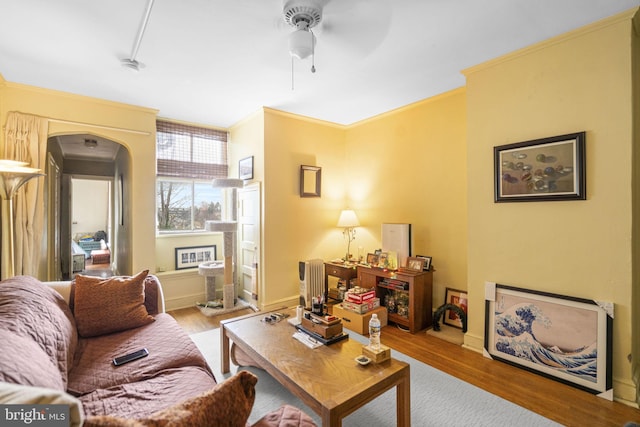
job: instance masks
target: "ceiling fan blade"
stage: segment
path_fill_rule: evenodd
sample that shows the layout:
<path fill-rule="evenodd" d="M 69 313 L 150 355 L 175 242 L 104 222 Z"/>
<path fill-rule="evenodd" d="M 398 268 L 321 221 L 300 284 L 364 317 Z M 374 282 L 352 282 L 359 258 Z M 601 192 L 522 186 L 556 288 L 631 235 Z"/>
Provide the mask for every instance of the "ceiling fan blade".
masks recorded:
<path fill-rule="evenodd" d="M 348 51 L 350 55 L 366 56 L 382 43 L 388 33 L 392 17 L 392 11 L 390 0 L 329 0 L 324 10 L 322 23 L 314 30 L 318 39 L 318 45 L 327 45 L 327 49 L 339 49 Z"/>

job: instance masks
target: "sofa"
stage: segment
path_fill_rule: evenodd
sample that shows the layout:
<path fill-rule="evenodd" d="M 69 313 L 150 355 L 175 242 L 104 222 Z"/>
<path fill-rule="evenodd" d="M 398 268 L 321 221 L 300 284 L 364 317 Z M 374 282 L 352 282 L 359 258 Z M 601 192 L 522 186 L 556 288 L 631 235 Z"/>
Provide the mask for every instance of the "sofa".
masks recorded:
<path fill-rule="evenodd" d="M 69 406 L 70 426 L 246 426 L 254 402 L 257 377 L 248 371 L 241 371 L 218 384 L 203 355 L 173 317 L 165 313 L 162 287 L 157 277 L 142 271 L 136 275 L 105 278 L 78 275 L 73 282 L 41 282 L 31 276 L 17 276 L 0 282 L 0 404 L 64 404 Z M 313 426 L 313 422 L 308 415 L 296 408 L 285 405 L 259 419 L 253 426 Z M 148 349 L 148 356 L 120 366 L 113 366 L 113 358 L 141 349 Z"/>

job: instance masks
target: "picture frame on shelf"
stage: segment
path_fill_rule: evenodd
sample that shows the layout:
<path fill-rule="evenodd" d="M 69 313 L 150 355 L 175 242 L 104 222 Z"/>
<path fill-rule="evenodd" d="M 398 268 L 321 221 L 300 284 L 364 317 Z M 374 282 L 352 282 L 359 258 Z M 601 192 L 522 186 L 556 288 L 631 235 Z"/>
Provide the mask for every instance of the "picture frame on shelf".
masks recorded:
<path fill-rule="evenodd" d="M 408 257 L 404 269 L 412 271 L 419 271 L 419 272 L 423 271 L 425 263 L 425 259 L 417 257 Z"/>
<path fill-rule="evenodd" d="M 467 316 L 468 312 L 468 300 L 466 291 L 449 288 L 447 286 L 445 294 L 445 304 L 451 304 L 459 307 Z M 461 317 L 453 310 L 447 309 L 444 313 L 444 324 L 461 329 L 463 328 L 463 322 Z"/>
<path fill-rule="evenodd" d="M 378 256 L 378 267 L 383 268 L 387 268 L 389 260 L 388 259 L 388 252 L 381 252 Z"/>
<path fill-rule="evenodd" d="M 366 263 L 371 266 L 374 267 L 378 265 L 378 262 L 379 258 L 378 254 L 372 253 L 368 253 L 366 259 Z"/>
<path fill-rule="evenodd" d="M 430 271 L 432 262 L 432 258 L 431 256 L 417 255 L 416 256 L 416 257 L 424 259 L 425 261 L 423 269 L 423 271 Z"/>
<path fill-rule="evenodd" d="M 485 327 L 484 356 L 510 364 L 591 393 L 609 400 L 613 400 L 612 370 L 613 303 L 574 297 L 486 282 L 485 288 Z"/>
<path fill-rule="evenodd" d="M 214 261 L 217 259 L 217 245 L 206 245 L 203 246 L 179 247 L 175 248 L 175 270 L 179 270 L 198 267 L 199 263 Z"/>
<path fill-rule="evenodd" d="M 239 179 L 246 180 L 253 179 L 254 156 L 250 156 L 239 160 Z"/>
<path fill-rule="evenodd" d="M 508 202 L 570 200 L 586 200 L 586 191 L 585 132 L 574 133 L 504 145 L 494 147 L 494 199 L 495 203 Z"/>

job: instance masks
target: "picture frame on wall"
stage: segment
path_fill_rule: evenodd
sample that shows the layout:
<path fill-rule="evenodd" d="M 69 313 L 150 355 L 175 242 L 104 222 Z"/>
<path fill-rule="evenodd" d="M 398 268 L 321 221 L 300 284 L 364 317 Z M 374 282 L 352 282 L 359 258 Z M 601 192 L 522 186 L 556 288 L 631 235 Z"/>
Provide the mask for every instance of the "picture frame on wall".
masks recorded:
<path fill-rule="evenodd" d="M 569 134 L 498 146 L 494 147 L 494 199 L 495 203 L 504 202 L 546 201 L 563 200 L 586 200 L 585 147 L 585 132 Z"/>
<path fill-rule="evenodd" d="M 310 198 L 311 197 L 321 197 L 321 186 L 322 168 L 318 166 L 304 165 L 300 165 L 300 174 L 299 185 L 300 197 Z"/>
<path fill-rule="evenodd" d="M 459 290 L 450 288 L 446 288 L 445 297 L 445 304 L 451 304 L 458 307 L 466 314 L 468 314 L 468 300 L 466 291 Z M 461 317 L 453 310 L 447 309 L 444 313 L 444 324 L 461 329 L 463 328 L 463 322 Z"/>
<path fill-rule="evenodd" d="M 250 156 L 239 160 L 239 179 L 246 180 L 253 179 L 254 157 Z"/>
<path fill-rule="evenodd" d="M 485 291 L 485 327 L 484 350 L 485 356 L 519 367 L 611 400 L 613 399 L 612 378 L 612 359 L 613 303 L 585 299 L 491 283 L 487 283 Z"/>
<path fill-rule="evenodd" d="M 217 245 L 207 245 L 205 246 L 196 246 L 175 248 L 175 270 L 179 270 L 198 267 L 199 263 L 215 261 L 217 258 Z"/>

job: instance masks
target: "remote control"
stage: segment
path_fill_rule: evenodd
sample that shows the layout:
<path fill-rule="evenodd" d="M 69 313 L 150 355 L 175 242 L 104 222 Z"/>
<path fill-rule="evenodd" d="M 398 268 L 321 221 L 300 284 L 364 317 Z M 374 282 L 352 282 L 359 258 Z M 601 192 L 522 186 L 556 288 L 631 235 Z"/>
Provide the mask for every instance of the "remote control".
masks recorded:
<path fill-rule="evenodd" d="M 114 358 L 113 361 L 114 366 L 119 366 L 133 361 L 144 357 L 148 356 L 149 352 L 146 348 L 141 349 L 135 352 Z"/>

